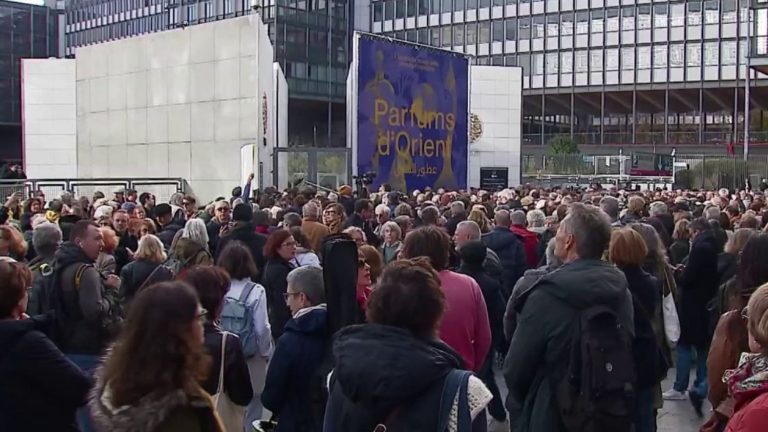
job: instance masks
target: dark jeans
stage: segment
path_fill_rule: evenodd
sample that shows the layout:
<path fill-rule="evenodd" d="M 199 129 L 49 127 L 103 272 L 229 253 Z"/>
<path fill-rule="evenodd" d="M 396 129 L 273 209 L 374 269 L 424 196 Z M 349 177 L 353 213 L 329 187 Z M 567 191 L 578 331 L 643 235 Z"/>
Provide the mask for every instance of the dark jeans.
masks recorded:
<path fill-rule="evenodd" d="M 654 408 L 654 387 L 648 387 L 650 388 L 638 389 L 636 393 L 636 405 L 634 418 L 635 432 L 656 432 L 656 416 Z"/>
<path fill-rule="evenodd" d="M 478 372 L 478 377 L 482 380 L 489 390 L 493 397 L 487 408 L 490 415 L 495 419 L 499 421 L 503 421 L 507 418 L 507 413 L 504 407 L 500 392 L 494 376 L 493 368 L 495 352 L 492 348 L 483 366 Z"/>
<path fill-rule="evenodd" d="M 89 376 L 93 376 L 96 368 L 99 364 L 100 360 L 100 356 L 96 355 L 66 354 L 67 357 Z M 82 432 L 94 432 L 95 430 L 87 405 L 78 409 L 76 415 L 77 422 Z"/>

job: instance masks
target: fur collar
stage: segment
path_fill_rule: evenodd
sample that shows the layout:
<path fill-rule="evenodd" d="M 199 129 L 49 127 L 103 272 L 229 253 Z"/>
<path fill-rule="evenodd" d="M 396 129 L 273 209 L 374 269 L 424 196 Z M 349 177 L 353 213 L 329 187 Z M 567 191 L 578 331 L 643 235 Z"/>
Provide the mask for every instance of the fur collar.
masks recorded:
<path fill-rule="evenodd" d="M 213 412 L 212 402 L 209 396 L 201 389 L 199 395 L 188 395 L 182 390 L 177 390 L 170 393 L 163 393 L 155 392 L 145 395 L 137 404 L 130 406 L 113 406 L 111 398 L 111 391 L 108 384 L 103 382 L 103 370 L 99 368 L 96 374 L 96 383 L 89 396 L 89 409 L 92 416 L 99 429 L 114 432 L 147 432 L 155 430 L 172 414 L 174 410 L 181 407 L 208 408 Z"/>

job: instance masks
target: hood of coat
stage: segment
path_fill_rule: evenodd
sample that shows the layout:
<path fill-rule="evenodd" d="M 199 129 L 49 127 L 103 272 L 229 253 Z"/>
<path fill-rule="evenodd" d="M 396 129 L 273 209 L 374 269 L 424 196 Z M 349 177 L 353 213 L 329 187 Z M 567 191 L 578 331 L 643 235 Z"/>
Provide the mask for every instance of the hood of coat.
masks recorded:
<path fill-rule="evenodd" d="M 205 395 L 201 388 L 199 396 L 190 396 L 182 390 L 176 390 L 172 392 L 156 392 L 150 393 L 141 398 L 136 404 L 129 406 L 115 406 L 112 401 L 111 388 L 102 381 L 103 371 L 100 367 L 96 375 L 97 379 L 96 384 L 91 391 L 88 404 L 94 420 L 101 429 L 113 432 L 138 432 L 154 430 L 173 414 L 174 409 L 183 407 L 204 408 L 211 408 L 210 397 Z"/>
<path fill-rule="evenodd" d="M 93 264 L 94 260 L 90 259 L 80 247 L 73 243 L 68 241 L 63 243 L 55 255 L 55 263 L 56 267 L 62 269 L 74 263 Z"/>
<path fill-rule="evenodd" d="M 351 401 L 368 407 L 382 409 L 393 409 L 404 401 L 410 400 L 444 377 L 451 369 L 461 367 L 460 357 L 447 346 L 440 341 L 428 342 L 414 337 L 410 332 L 396 327 L 373 324 L 364 324 L 344 328 L 337 333 L 333 345 L 333 352 L 336 366 L 334 372 L 337 381 L 346 397 Z"/>
<path fill-rule="evenodd" d="M 506 227 L 494 227 L 490 232 L 482 235 L 482 240 L 487 246 L 489 248 L 495 251 L 506 249 L 515 243 L 519 241 L 516 235 Z"/>
<path fill-rule="evenodd" d="M 325 304 L 320 305 L 298 311 L 295 317 L 288 321 L 285 328 L 285 332 L 295 332 L 310 335 L 322 336 L 328 334 L 327 317 L 327 309 Z"/>
<path fill-rule="evenodd" d="M 576 309 L 584 309 L 598 304 L 607 305 L 621 304 L 627 296 L 628 284 L 624 273 L 613 265 L 599 260 L 588 260 L 577 260 L 561 266 L 543 278 L 541 282 L 545 282 L 542 286 L 551 295 L 569 304 Z"/>

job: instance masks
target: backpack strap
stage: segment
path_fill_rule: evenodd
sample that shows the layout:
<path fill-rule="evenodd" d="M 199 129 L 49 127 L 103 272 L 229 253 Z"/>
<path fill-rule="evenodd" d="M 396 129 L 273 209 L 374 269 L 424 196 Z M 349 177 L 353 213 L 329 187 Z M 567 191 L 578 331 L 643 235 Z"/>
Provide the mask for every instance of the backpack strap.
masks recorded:
<path fill-rule="evenodd" d="M 438 415 L 437 432 L 446 432 L 450 421 L 450 416 L 457 393 L 459 393 L 458 410 L 458 432 L 470 431 L 471 427 L 471 418 L 468 405 L 468 380 L 472 373 L 468 371 L 457 369 L 453 369 L 446 377 L 441 395 Z"/>
<path fill-rule="evenodd" d="M 252 291 L 256 286 L 257 285 L 254 281 L 249 281 L 244 287 L 238 299 L 238 301 L 246 305 L 247 301 L 247 300 L 250 295 Z"/>
<path fill-rule="evenodd" d="M 82 275 L 83 277 L 85 271 L 88 267 L 92 267 L 91 265 L 85 264 L 81 264 L 77 269 L 74 276 L 74 285 L 75 291 L 79 293 L 81 283 Z"/>

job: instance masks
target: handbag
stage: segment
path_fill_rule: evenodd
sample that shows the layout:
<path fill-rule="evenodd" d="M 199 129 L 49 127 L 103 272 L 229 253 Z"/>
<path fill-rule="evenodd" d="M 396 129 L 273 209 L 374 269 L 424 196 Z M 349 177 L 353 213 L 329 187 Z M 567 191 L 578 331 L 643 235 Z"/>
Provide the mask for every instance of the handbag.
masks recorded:
<path fill-rule="evenodd" d="M 678 313 L 672 289 L 663 299 L 662 304 L 663 321 L 665 334 L 669 342 L 674 346 L 679 340 L 681 331 Z M 668 283 L 668 272 L 664 272 L 666 278 Z"/>
<path fill-rule="evenodd" d="M 244 424 L 245 408 L 235 404 L 231 400 L 225 392 L 223 386 L 226 342 L 228 333 L 224 331 L 222 335 L 221 362 L 217 391 L 216 394 L 212 396 L 214 408 L 219 416 L 226 431 L 240 431 L 244 430 Z"/>

